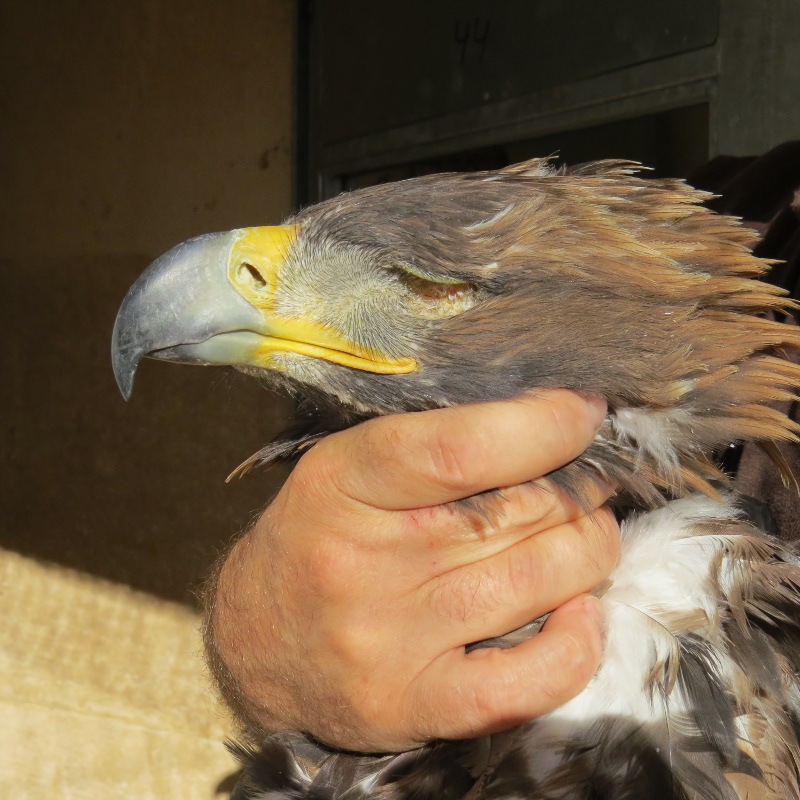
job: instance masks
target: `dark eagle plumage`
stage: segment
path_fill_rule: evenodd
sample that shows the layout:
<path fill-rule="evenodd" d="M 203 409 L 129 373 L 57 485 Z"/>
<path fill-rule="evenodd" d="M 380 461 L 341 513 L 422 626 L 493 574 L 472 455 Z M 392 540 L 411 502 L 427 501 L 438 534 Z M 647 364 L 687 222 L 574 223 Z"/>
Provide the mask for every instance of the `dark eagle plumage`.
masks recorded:
<path fill-rule="evenodd" d="M 793 307 L 780 290 L 756 279 L 770 264 L 751 255 L 753 232 L 701 205 L 706 196 L 677 180 L 647 180 L 629 162 L 601 162 L 557 171 L 545 159 L 491 172 L 437 175 L 352 192 L 304 210 L 288 221 L 276 289 L 258 264 L 245 263 L 252 297 L 269 290 L 269 311 L 284 320 L 310 319 L 314 331 L 335 330 L 360 361 L 344 363 L 310 350 L 282 352 L 258 363 L 230 360 L 252 375 L 307 399 L 297 426 L 245 465 L 298 455 L 325 434 L 375 415 L 510 397 L 524 390 L 560 387 L 605 396 L 610 414 L 585 454 L 549 477 L 579 501 L 587 482 L 599 476 L 620 486 L 616 502 L 625 513 L 622 559 L 609 583 L 598 589 L 608 620 L 606 657 L 598 673 L 583 694 L 546 716 L 503 734 L 467 742 L 438 742 L 411 753 L 380 756 L 337 753 L 293 731 L 253 738 L 236 750 L 246 769 L 237 797 L 406 800 L 472 798 L 735 800 L 800 798 L 800 562 L 794 549 L 751 526 L 728 491 L 714 455 L 734 442 L 758 441 L 790 484 L 794 481 L 776 444 L 796 441 L 799 428 L 770 404 L 795 397 L 800 370 L 785 354 L 800 346 L 798 328 L 777 320 Z M 150 353 L 177 360 L 222 361 L 199 334 L 181 339 L 138 323 L 167 261 L 157 264 L 124 304 L 115 334 L 115 366 L 128 392 L 137 358 Z M 490 496 L 472 500 L 483 513 L 503 513 Z M 314 348 L 329 340 L 314 333 Z"/>

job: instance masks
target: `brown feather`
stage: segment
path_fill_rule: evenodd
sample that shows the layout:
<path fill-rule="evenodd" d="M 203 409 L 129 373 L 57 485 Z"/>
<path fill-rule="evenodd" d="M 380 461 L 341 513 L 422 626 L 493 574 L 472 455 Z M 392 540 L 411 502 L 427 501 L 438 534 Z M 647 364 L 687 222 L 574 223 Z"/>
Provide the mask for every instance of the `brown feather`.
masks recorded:
<path fill-rule="evenodd" d="M 482 299 L 467 312 L 441 320 L 394 319 L 388 306 L 370 340 L 386 352 L 418 358 L 421 370 L 409 376 L 376 376 L 326 364 L 315 366 L 313 385 L 320 407 L 345 413 L 341 422 L 331 421 L 329 431 L 371 415 L 507 397 L 526 389 L 562 387 L 605 395 L 614 414 L 626 409 L 640 410 L 652 421 L 665 409 L 684 413 L 664 423 L 664 439 L 671 442 L 669 453 L 654 447 L 611 420 L 584 458 L 592 468 L 572 467 L 556 480 L 580 499 L 593 473 L 614 476 L 623 494 L 650 506 L 691 491 L 714 492 L 713 483 L 726 480 L 713 465 L 713 454 L 737 441 L 796 441 L 800 429 L 779 412 L 763 411 L 763 403 L 791 398 L 800 381 L 800 368 L 783 360 L 781 348 L 800 348 L 800 330 L 769 317 L 785 315 L 797 305 L 773 286 L 754 280 L 773 263 L 752 256 L 755 233 L 733 219 L 711 213 L 700 204 L 709 196 L 677 180 L 649 180 L 638 177 L 639 164 L 611 160 L 557 171 L 543 158 L 490 173 L 437 175 L 361 190 L 304 210 L 290 220 L 301 232 L 290 262 L 313 272 L 344 268 L 344 252 L 348 270 L 394 270 L 404 266 L 476 287 Z M 296 452 L 286 441 L 253 456 L 249 465 Z M 307 391 L 288 375 L 261 375 L 296 392 Z M 636 429 L 647 432 L 644 416 Z"/>

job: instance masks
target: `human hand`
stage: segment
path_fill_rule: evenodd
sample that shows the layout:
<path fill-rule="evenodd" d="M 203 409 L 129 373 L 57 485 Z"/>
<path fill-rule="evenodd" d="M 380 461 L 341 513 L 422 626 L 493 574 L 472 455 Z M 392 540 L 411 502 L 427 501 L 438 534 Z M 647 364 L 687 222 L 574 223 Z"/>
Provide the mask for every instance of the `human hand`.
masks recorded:
<path fill-rule="evenodd" d="M 600 661 L 603 625 L 597 599 L 581 595 L 606 578 L 617 561 L 619 542 L 617 523 L 604 504 L 611 490 L 599 484 L 590 491 L 591 515 L 573 502 L 538 478 L 575 458 L 589 445 L 602 421 L 605 405 L 559 389 L 507 401 L 378 418 L 324 439 L 302 458 L 279 494 L 250 531 L 236 543 L 220 571 L 207 626 L 212 664 L 217 660 L 223 692 L 244 717 L 266 731 L 299 729 L 339 748 L 367 751 L 407 750 L 435 738 L 467 738 L 509 728 L 554 709 L 584 689 Z M 555 608 L 539 635 L 514 648 L 465 651 L 465 645 L 511 631 Z M 493 488 L 503 488 L 499 513 L 479 514 L 454 501 Z"/>

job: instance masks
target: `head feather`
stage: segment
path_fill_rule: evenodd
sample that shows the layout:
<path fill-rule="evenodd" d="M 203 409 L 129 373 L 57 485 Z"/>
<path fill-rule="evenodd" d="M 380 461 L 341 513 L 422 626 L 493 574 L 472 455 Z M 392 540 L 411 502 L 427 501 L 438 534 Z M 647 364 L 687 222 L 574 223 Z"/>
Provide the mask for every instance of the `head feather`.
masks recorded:
<path fill-rule="evenodd" d="M 421 368 L 410 375 L 375 375 L 329 364 L 316 365 L 300 377 L 300 394 L 313 387 L 316 406 L 340 418 L 339 428 L 373 415 L 509 397 L 524 391 L 560 387 L 604 396 L 609 401 L 610 416 L 588 453 L 555 476 L 556 481 L 578 497 L 586 480 L 598 473 L 616 480 L 626 494 L 647 505 L 694 490 L 713 492 L 712 484 L 725 478 L 713 464 L 713 453 L 734 442 L 759 441 L 774 455 L 773 440 L 797 441 L 798 427 L 764 404 L 792 397 L 800 381 L 800 367 L 785 360 L 784 349 L 800 347 L 800 329 L 778 321 L 797 306 L 777 288 L 757 280 L 773 263 L 752 256 L 755 233 L 734 219 L 710 212 L 701 204 L 711 196 L 680 181 L 645 179 L 634 161 L 604 161 L 558 171 L 544 158 L 490 172 L 433 175 L 345 194 L 299 213 L 289 221 L 301 231 L 293 258 L 306 270 L 333 270 L 340 285 L 359 280 L 360 270 L 406 269 L 475 287 L 477 300 L 466 310 L 441 319 L 407 318 L 403 324 L 367 316 L 358 317 L 366 343 L 379 342 L 391 354 L 413 354 Z M 293 450 L 284 441 L 253 456 L 250 465 Z M 283 374 L 273 379 L 292 388 L 298 379 Z"/>

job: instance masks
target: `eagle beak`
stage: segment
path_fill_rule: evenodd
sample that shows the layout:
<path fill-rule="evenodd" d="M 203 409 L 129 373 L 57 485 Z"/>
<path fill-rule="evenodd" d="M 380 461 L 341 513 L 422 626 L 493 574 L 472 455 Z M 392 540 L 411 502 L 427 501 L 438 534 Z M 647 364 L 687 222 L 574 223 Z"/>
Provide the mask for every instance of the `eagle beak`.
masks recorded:
<path fill-rule="evenodd" d="M 296 225 L 241 229 L 199 236 L 180 244 L 153 262 L 130 289 L 117 315 L 112 338 L 112 362 L 117 383 L 126 401 L 130 397 L 137 365 L 143 357 L 200 364 L 246 365 L 280 370 L 280 354 L 292 353 L 319 358 L 364 371 L 392 374 L 410 372 L 418 368 L 414 359 L 390 359 L 346 339 L 341 332 L 307 319 L 284 317 L 276 309 L 282 269 L 298 235 Z"/>

